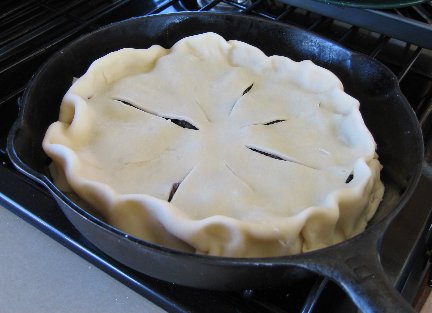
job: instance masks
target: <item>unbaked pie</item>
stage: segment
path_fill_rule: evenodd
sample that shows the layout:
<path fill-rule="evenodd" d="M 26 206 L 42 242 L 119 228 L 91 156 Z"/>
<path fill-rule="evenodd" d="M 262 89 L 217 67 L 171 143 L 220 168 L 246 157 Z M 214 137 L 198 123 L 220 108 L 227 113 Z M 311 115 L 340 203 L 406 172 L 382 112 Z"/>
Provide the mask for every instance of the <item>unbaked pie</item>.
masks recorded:
<path fill-rule="evenodd" d="M 296 62 L 281 56 L 268 57 L 259 49 L 239 41 L 227 41 L 217 34 L 206 33 L 181 39 L 170 50 L 156 45 L 146 49 L 124 49 L 113 52 L 95 61 L 84 75 L 73 83 L 61 104 L 59 120 L 49 127 L 43 143 L 44 150 L 53 161 L 52 175 L 55 182 L 64 192 L 73 192 L 94 208 L 112 225 L 127 233 L 151 242 L 175 248 L 210 255 L 237 257 L 258 257 L 294 254 L 332 245 L 362 232 L 381 201 L 384 188 L 380 180 L 381 166 L 375 153 L 376 145 L 359 112 L 359 102 L 344 92 L 340 80 L 331 72 L 308 61 Z"/>

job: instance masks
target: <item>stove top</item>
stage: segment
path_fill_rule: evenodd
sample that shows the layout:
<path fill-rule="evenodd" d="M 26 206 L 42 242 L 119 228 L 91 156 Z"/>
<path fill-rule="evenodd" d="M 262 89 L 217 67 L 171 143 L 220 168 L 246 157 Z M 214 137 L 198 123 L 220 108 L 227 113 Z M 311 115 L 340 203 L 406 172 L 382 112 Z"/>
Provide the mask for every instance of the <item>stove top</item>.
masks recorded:
<path fill-rule="evenodd" d="M 340 288 L 334 283 L 317 275 L 297 285 L 265 290 L 246 290 L 239 292 L 215 292 L 184 287 L 156 280 L 126 268 L 102 253 L 77 232 L 71 225 L 46 191 L 17 172 L 11 165 L 5 152 L 6 136 L 18 112 L 18 99 L 31 76 L 50 55 L 71 40 L 82 34 L 112 22 L 136 16 L 168 13 L 187 10 L 214 10 L 256 15 L 294 25 L 316 32 L 349 48 L 370 55 L 387 65 L 398 77 L 402 90 L 412 105 L 421 123 L 426 143 L 432 141 L 432 46 L 432 4 L 428 3 L 404 9 L 379 11 L 342 8 L 308 0 L 300 1 L 243 0 L 229 1 L 186 0 L 156 1 L 122 0 L 62 1 L 46 0 L 17 2 L 11 0 L 0 3 L 0 82 L 3 87 L 0 92 L 0 203 L 53 238 L 166 310 L 172 312 L 356 312 L 356 308 Z M 428 270 L 429 230 L 431 223 L 430 213 L 432 206 L 432 175 L 427 167 L 412 199 L 391 225 L 384 237 L 381 254 L 381 261 L 389 278 L 408 301 L 414 303 L 420 283 Z M 428 150 L 425 160 L 431 160 L 432 153 Z"/>

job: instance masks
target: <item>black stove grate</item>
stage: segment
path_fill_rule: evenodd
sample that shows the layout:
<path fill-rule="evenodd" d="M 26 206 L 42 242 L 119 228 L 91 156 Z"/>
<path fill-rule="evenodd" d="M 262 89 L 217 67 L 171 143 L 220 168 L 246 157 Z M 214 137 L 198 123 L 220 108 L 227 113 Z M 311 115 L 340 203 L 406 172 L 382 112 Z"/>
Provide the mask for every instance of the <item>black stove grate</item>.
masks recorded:
<path fill-rule="evenodd" d="M 68 1 L 27 1 L 17 4 L 14 0 L 2 2 L 0 9 L 0 87 L 0 108 L 2 112 L 0 119 L 0 155 L 5 156 L 5 148 L 6 134 L 17 114 L 17 103 L 16 99 L 23 91 L 27 82 L 48 55 L 52 53 L 62 45 L 79 35 L 94 29 L 100 26 L 96 23 L 114 10 L 129 2 L 128 0 L 99 1 L 87 1 L 77 0 L 72 2 Z"/>
<path fill-rule="evenodd" d="M 18 99 L 32 75 L 49 55 L 78 36 L 108 23 L 135 16 L 188 10 L 203 11 L 221 10 L 255 15 L 308 29 L 340 43 L 353 50 L 367 54 L 388 66 L 398 77 L 402 90 L 412 105 L 420 121 L 427 141 L 432 139 L 432 25 L 432 6 L 430 2 L 414 7 L 385 11 L 338 8 L 334 6 L 308 0 L 285 0 L 281 1 L 263 0 L 248 1 L 162 0 L 147 1 L 133 0 L 80 0 L 68 1 L 64 0 L 16 1 L 11 0 L 0 3 L 0 121 L 0 203 L 38 228 L 149 299 L 169 311 L 176 312 L 336 312 L 357 312 L 352 303 L 337 285 L 318 275 L 299 285 L 267 290 L 246 290 L 242 292 L 215 292 L 177 286 L 150 278 L 126 268 L 102 253 L 85 240 L 68 222 L 47 192 L 15 171 L 9 163 L 5 150 L 7 132 L 18 114 Z M 390 278 L 409 301 L 413 300 L 419 282 L 418 275 L 424 275 L 427 262 L 425 253 L 427 246 L 426 237 L 430 216 L 430 207 L 417 204 L 411 232 L 407 236 L 406 244 L 384 239 L 382 262 Z M 431 183 L 422 186 L 424 194 L 431 187 Z M 394 231 L 399 231 L 402 226 L 395 221 Z"/>

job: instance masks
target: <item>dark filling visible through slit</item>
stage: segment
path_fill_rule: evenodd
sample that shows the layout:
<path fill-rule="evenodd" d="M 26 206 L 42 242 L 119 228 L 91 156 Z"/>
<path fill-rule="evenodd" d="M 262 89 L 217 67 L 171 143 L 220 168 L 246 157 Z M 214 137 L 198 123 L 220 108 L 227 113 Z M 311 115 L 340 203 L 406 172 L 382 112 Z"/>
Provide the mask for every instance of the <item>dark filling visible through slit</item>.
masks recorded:
<path fill-rule="evenodd" d="M 266 152 L 258 149 L 246 146 L 249 150 L 253 151 L 268 157 L 278 160 L 294 163 L 308 168 L 316 170 L 320 170 L 320 169 L 298 161 L 284 158 L 271 153 Z"/>
<path fill-rule="evenodd" d="M 279 160 L 286 161 L 286 160 L 273 154 L 269 153 L 256 149 L 248 147 L 246 147 L 252 151 L 259 153 L 268 157 L 273 158 Z"/>
<path fill-rule="evenodd" d="M 133 104 L 127 101 L 120 99 L 116 99 L 114 98 L 113 100 L 117 101 L 149 114 L 151 114 L 158 117 L 163 118 L 170 121 L 178 126 L 182 127 L 183 128 L 195 130 L 197 130 L 199 129 L 190 123 L 184 120 L 170 118 L 168 117 L 158 115 L 152 112 L 148 111 Z"/>
<path fill-rule="evenodd" d="M 194 168 L 192 168 L 186 175 L 185 177 L 178 182 L 172 184 L 171 190 L 167 201 L 170 202 L 171 202 L 174 196 L 178 189 L 185 179 L 187 179 L 190 174 L 192 173 Z"/>
<path fill-rule="evenodd" d="M 347 184 L 352 181 L 354 177 L 353 173 L 351 173 L 347 178 L 345 182 Z"/>
<path fill-rule="evenodd" d="M 268 122 L 262 125 L 272 125 L 278 123 L 284 122 L 287 120 L 273 120 L 275 121 Z"/>
<path fill-rule="evenodd" d="M 179 181 L 178 183 L 174 183 L 172 186 L 169 196 L 167 201 L 170 202 L 173 198 L 181 183 Z"/>
<path fill-rule="evenodd" d="M 171 121 L 173 123 L 183 128 L 184 128 L 195 130 L 199 130 L 195 126 L 188 122 L 184 120 L 174 119 L 169 119 L 171 118 L 162 117 L 164 118 Z"/>
<path fill-rule="evenodd" d="M 243 96 L 251 90 L 254 84 L 253 82 L 251 85 L 244 90 L 241 97 L 235 101 L 232 107 L 231 106 L 230 116 L 233 111 L 235 107 L 239 102 L 242 96 Z"/>
<path fill-rule="evenodd" d="M 250 86 L 243 91 L 242 95 L 244 95 L 249 92 L 252 88 L 254 84 L 253 82 Z"/>

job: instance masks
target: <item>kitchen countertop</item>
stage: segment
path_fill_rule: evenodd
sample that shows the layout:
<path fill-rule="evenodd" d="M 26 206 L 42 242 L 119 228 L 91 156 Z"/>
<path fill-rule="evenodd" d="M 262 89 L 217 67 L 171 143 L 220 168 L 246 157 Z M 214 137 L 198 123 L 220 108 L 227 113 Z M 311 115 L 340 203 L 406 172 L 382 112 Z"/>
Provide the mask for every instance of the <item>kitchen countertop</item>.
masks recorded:
<path fill-rule="evenodd" d="M 423 307 L 420 312 L 421 313 L 431 313 L 432 311 L 432 294 L 429 293 L 429 296 L 428 296 L 426 301 L 425 302 Z"/>
<path fill-rule="evenodd" d="M 8 313 L 17 313 L 30 312 L 34 313 L 67 312 L 81 313 L 102 312 L 108 313 L 115 312 L 140 312 L 159 313 L 165 311 L 80 257 L 6 209 L 0 206 L 0 304 L 1 312 Z"/>

